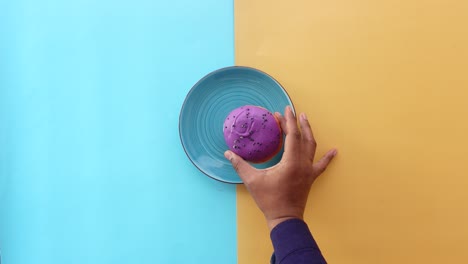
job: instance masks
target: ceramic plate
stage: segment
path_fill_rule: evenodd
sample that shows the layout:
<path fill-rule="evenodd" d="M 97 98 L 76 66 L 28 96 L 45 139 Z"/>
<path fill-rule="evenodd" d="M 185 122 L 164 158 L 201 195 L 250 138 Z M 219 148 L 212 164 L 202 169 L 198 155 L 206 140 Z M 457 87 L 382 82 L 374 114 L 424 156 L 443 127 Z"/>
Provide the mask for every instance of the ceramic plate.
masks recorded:
<path fill-rule="evenodd" d="M 284 113 L 284 108 L 289 104 L 293 109 L 293 105 L 287 93 L 279 83 L 270 76 L 263 72 L 256 69 L 247 67 L 234 66 L 217 70 L 208 74 L 195 84 L 188 94 L 182 107 L 179 120 L 179 130 L 181 142 L 188 157 L 195 166 L 205 174 L 214 179 L 228 183 L 243 183 L 229 161 L 225 159 L 224 152 L 228 149 L 223 136 L 223 124 L 226 117 L 232 110 L 244 105 L 255 105 L 264 107 L 273 112 Z M 280 161 L 283 151 L 282 149 L 273 159 L 264 163 L 253 165 L 258 168 L 264 168 L 272 166 Z"/>

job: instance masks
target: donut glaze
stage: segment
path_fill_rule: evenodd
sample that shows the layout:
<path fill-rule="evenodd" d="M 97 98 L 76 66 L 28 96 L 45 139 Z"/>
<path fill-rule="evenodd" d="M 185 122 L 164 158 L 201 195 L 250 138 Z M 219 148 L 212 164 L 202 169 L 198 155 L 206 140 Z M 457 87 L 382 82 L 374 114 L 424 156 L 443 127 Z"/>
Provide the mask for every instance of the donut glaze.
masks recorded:
<path fill-rule="evenodd" d="M 229 113 L 225 120 L 223 128 L 224 138 L 229 149 L 246 160 L 255 163 L 261 163 L 267 161 L 276 155 L 281 149 L 283 142 L 282 130 L 279 122 L 275 116 L 265 108 L 251 105 L 246 105 L 235 109 Z"/>

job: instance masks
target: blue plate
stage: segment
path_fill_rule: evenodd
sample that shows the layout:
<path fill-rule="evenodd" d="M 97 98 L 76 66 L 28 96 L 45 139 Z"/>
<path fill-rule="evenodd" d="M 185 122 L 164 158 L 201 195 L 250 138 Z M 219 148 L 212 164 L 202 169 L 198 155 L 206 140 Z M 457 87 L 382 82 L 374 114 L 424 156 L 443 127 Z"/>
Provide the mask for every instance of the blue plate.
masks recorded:
<path fill-rule="evenodd" d="M 287 93 L 281 85 L 269 75 L 256 69 L 247 67 L 234 66 L 217 70 L 208 74 L 195 84 L 188 94 L 182 107 L 179 119 L 179 130 L 181 142 L 186 153 L 193 164 L 202 172 L 212 178 L 227 183 L 243 183 L 229 161 L 224 158 L 224 152 L 228 149 L 223 136 L 223 124 L 226 117 L 232 110 L 244 105 L 255 105 L 264 107 L 273 112 L 284 112 L 284 108 L 289 104 L 293 109 L 293 105 Z M 265 168 L 275 165 L 280 161 L 283 151 L 282 149 L 274 158 L 264 163 L 253 165 L 258 168 Z"/>

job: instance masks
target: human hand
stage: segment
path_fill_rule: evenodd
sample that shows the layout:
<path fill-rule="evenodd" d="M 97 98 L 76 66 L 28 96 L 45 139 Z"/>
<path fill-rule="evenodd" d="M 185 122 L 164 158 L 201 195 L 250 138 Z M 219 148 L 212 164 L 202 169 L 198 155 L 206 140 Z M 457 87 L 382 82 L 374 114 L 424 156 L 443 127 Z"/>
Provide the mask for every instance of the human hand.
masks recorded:
<path fill-rule="evenodd" d="M 297 123 L 297 119 L 288 105 L 285 109 L 285 116 L 275 113 L 286 136 L 283 156 L 280 162 L 274 166 L 266 169 L 256 169 L 236 154 L 229 150 L 224 153 L 225 157 L 230 160 L 232 164 L 259 208 L 263 213 L 271 230 L 278 224 L 286 220 L 293 218 L 303 219 L 305 208 L 311 185 L 314 181 L 327 167 L 330 162 L 337 153 L 337 149 L 331 149 L 318 161 L 314 163 L 314 159 L 316 148 L 316 143 L 309 123 L 304 112 L 299 117 L 300 131 Z"/>

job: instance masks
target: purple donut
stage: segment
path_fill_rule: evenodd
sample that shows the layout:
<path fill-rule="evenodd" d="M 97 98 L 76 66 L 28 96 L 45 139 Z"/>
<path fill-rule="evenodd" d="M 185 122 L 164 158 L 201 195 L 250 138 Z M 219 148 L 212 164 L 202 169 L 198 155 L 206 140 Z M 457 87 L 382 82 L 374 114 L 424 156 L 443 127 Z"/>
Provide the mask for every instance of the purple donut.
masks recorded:
<path fill-rule="evenodd" d="M 267 161 L 276 155 L 281 149 L 283 142 L 282 130 L 279 122 L 275 116 L 265 108 L 251 105 L 246 105 L 235 109 L 226 117 L 223 128 L 224 138 L 229 149 L 246 160 L 255 163 L 259 163 Z"/>

